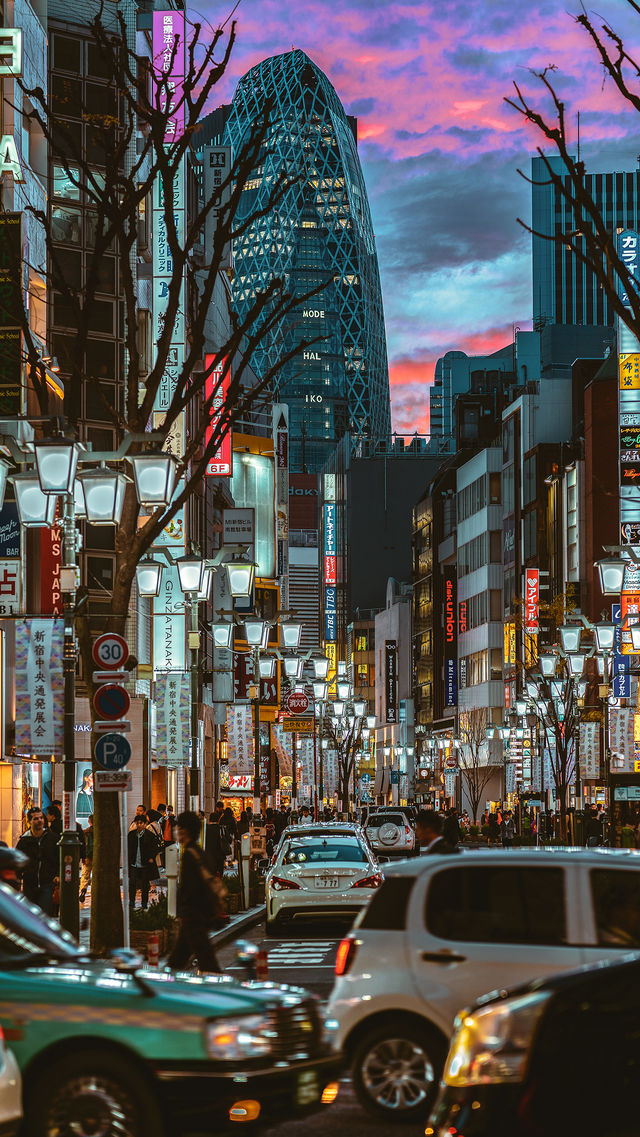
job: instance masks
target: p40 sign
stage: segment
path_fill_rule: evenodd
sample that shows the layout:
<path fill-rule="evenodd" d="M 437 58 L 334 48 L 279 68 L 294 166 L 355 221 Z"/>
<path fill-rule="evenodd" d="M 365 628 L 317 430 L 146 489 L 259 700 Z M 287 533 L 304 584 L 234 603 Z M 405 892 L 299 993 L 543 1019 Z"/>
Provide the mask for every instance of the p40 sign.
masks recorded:
<path fill-rule="evenodd" d="M 538 632 L 539 600 L 539 570 L 536 568 L 527 568 L 525 571 L 525 598 L 524 629 L 526 634 L 533 635 Z"/>

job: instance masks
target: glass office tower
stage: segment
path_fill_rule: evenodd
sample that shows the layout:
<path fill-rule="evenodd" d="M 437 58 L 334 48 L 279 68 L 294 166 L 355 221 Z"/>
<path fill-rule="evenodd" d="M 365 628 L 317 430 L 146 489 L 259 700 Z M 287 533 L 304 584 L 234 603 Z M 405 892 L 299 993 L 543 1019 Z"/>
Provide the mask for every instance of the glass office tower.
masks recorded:
<path fill-rule="evenodd" d="M 283 366 L 273 386 L 273 399 L 287 403 L 290 409 L 290 468 L 318 472 L 345 431 L 386 440 L 390 433 L 390 397 L 382 299 L 372 222 L 357 148 L 355 120 L 347 117 L 331 83 L 303 51 L 297 50 L 267 59 L 252 69 L 239 81 L 226 123 L 225 140 L 237 153 L 269 100 L 272 105 L 269 132 L 243 193 L 240 220 L 257 210 L 265 210 L 234 245 L 233 304 L 244 319 L 256 295 L 273 277 L 283 277 L 294 296 L 301 296 L 322 284 L 322 291 L 308 301 L 301 301 L 253 355 L 253 369 L 262 378 L 283 352 L 301 341 L 313 341 L 300 355 Z M 275 208 L 266 208 L 275 187 L 289 183 Z"/>

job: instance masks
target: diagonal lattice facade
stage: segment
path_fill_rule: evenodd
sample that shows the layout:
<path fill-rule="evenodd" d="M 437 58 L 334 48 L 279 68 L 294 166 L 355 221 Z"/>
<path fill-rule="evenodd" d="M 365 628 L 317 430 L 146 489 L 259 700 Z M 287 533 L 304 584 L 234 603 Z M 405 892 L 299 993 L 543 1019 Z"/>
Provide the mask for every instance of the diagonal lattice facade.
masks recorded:
<path fill-rule="evenodd" d="M 241 206 L 241 217 L 264 208 L 274 187 L 292 181 L 276 208 L 255 219 L 248 231 L 234 244 L 234 305 L 240 317 L 245 315 L 255 295 L 274 277 L 284 277 L 293 294 L 300 296 L 322 283 L 323 291 L 310 302 L 301 303 L 253 356 L 253 367 L 262 377 L 286 346 L 313 339 L 319 341 L 280 370 L 273 397 L 290 405 L 291 468 L 319 471 L 339 439 L 348 431 L 386 440 L 390 433 L 390 396 L 382 300 L 374 236 L 364 181 L 353 131 L 332 84 L 303 51 L 297 50 L 267 59 L 249 71 L 238 84 L 226 126 L 225 140 L 237 151 L 267 99 L 274 103 L 270 133 L 254 170 L 245 185 Z"/>

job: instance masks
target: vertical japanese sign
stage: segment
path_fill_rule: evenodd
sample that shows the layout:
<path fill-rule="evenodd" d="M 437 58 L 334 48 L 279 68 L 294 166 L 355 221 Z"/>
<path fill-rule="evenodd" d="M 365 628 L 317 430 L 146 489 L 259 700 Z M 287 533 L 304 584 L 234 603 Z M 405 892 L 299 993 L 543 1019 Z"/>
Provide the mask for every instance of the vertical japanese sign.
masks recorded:
<path fill-rule="evenodd" d="M 525 606 L 524 621 L 525 625 L 524 629 L 526 634 L 533 635 L 538 632 L 539 594 L 539 570 L 536 568 L 527 568 L 525 571 Z"/>
<path fill-rule="evenodd" d="M 398 673 L 397 640 L 385 640 L 385 650 L 384 654 L 385 664 L 385 715 L 387 723 L 398 723 L 398 698 L 397 693 Z"/>
<path fill-rule="evenodd" d="M 63 601 L 60 582 L 60 572 L 62 564 L 62 528 L 59 513 L 59 505 L 57 505 L 54 524 L 49 528 L 44 527 L 41 531 L 40 586 L 40 610 L 42 614 L 55 615 L 62 615 L 63 609 Z"/>
<path fill-rule="evenodd" d="M 247 704 L 228 704 L 227 709 L 226 725 L 227 741 L 228 769 L 230 775 L 253 775 L 254 771 L 253 709 L 251 705 Z"/>
<path fill-rule="evenodd" d="M 172 200 L 166 201 L 162 179 L 157 177 L 152 188 L 152 305 L 154 350 L 164 327 L 170 286 L 175 270 L 174 256 L 169 243 L 168 218 L 173 220 L 179 247 L 184 246 L 186 213 L 186 167 L 184 159 L 174 175 L 171 188 Z M 165 129 L 164 146 L 167 150 L 180 139 L 185 130 L 184 97 L 185 67 L 185 12 L 163 10 L 153 12 L 152 39 L 153 64 L 156 80 L 166 85 L 160 96 L 161 106 L 169 110 Z M 184 670 L 186 629 L 184 610 L 179 611 L 184 602 L 176 568 L 168 565 L 164 567 L 161 594 L 153 600 L 153 671 Z M 173 321 L 167 362 L 154 403 L 153 426 L 160 426 L 171 403 L 183 369 L 185 357 L 185 333 L 186 283 L 183 273 L 178 310 Z M 186 549 L 185 510 L 181 508 L 154 544 L 171 546 L 174 556 L 180 556 Z M 179 415 L 168 446 L 175 456 L 182 457 L 185 445 L 185 415 Z M 184 488 L 181 481 L 176 488 L 177 494 Z"/>
<path fill-rule="evenodd" d="M 455 566 L 445 566 L 444 573 L 444 610 L 443 614 L 444 622 L 444 708 L 456 707 L 457 703 L 457 571 Z"/>
<path fill-rule="evenodd" d="M 276 574 L 280 581 L 280 605 L 283 610 L 288 608 L 288 550 L 289 528 L 289 444 L 288 408 L 285 404 L 273 404 L 273 427 L 275 462 L 275 506 L 277 563 Z"/>
<path fill-rule="evenodd" d="M 229 200 L 231 184 L 230 177 L 232 160 L 230 147 L 205 146 L 203 150 L 203 173 L 205 201 L 213 203 L 205 223 L 205 246 L 209 259 L 213 253 L 216 233 Z M 221 260 L 221 267 L 229 266 L 231 262 L 231 248 L 229 242 L 222 249 Z"/>
<path fill-rule="evenodd" d="M 640 544 L 640 343 L 622 320 L 617 316 L 617 333 L 619 373 L 619 468 L 620 503 L 620 531 L 622 543 Z M 628 229 L 617 233 L 617 254 L 640 286 L 640 238 L 636 231 Z M 618 291 L 620 299 L 625 306 L 629 306 L 629 295 L 619 280 Z"/>
<path fill-rule="evenodd" d="M 156 753 L 159 764 L 174 767 L 183 766 L 189 764 L 190 722 L 190 676 L 188 672 L 178 671 L 168 671 L 159 675 L 155 683 L 156 725 Z"/>
<path fill-rule="evenodd" d="M 335 502 L 324 503 L 324 585 L 337 585 L 336 566 L 337 551 L 336 538 L 336 506 Z"/>
<path fill-rule="evenodd" d="M 205 371 L 207 372 L 205 380 L 205 401 L 210 404 L 209 424 L 205 430 L 204 441 L 205 447 L 210 444 L 212 438 L 222 419 L 223 409 L 229 390 L 231 378 L 230 367 L 225 374 L 226 356 L 214 367 L 215 354 L 206 354 L 205 359 Z M 207 464 L 205 473 L 209 476 L 221 476 L 230 477 L 232 473 L 232 431 L 230 425 Z"/>
<path fill-rule="evenodd" d="M 63 664 L 64 629 L 62 620 L 28 618 L 16 622 L 15 697 L 15 724 L 16 752 L 48 758 L 54 755 L 61 758 L 63 751 L 64 679 Z"/>

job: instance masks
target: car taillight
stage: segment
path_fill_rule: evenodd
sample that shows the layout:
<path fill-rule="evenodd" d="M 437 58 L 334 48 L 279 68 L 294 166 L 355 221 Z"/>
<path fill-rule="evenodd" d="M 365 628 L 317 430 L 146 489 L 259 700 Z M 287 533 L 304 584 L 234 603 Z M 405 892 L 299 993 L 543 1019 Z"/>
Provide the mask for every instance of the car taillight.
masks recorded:
<path fill-rule="evenodd" d="M 300 885 L 297 883 L 287 879 L 275 876 L 271 878 L 271 886 L 277 891 L 288 889 L 299 889 Z"/>
<path fill-rule="evenodd" d="M 347 974 L 353 963 L 357 950 L 357 940 L 349 935 L 341 941 L 337 952 L 335 968 L 335 974 L 340 977 Z"/>
<path fill-rule="evenodd" d="M 375 888 L 381 885 L 383 878 L 381 874 L 375 874 L 362 878 L 353 883 L 351 887 L 356 888 Z"/>
<path fill-rule="evenodd" d="M 411 830 L 409 826 L 407 826 L 409 825 L 405 826 L 405 834 L 407 838 L 411 838 Z"/>

